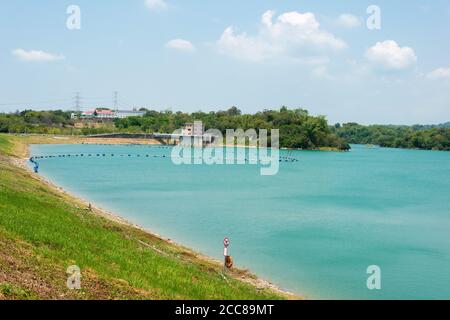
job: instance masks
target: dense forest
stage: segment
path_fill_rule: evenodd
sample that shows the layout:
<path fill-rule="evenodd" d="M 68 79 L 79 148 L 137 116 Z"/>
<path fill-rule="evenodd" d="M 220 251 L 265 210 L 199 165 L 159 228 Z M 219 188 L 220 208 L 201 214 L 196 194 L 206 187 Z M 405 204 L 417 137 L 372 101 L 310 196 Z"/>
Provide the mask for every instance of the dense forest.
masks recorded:
<path fill-rule="evenodd" d="M 75 120 L 70 119 L 71 112 L 57 111 L 33 111 L 29 110 L 10 114 L 0 114 L 0 132 L 9 133 L 68 134 L 92 134 L 112 132 L 147 133 L 161 132 L 166 133 L 171 133 L 183 127 L 185 123 L 196 121 L 202 121 L 206 129 L 217 129 L 225 133 L 226 129 L 280 129 L 280 146 L 285 148 L 314 149 L 326 148 L 344 150 L 349 150 L 350 146 L 341 138 L 336 135 L 328 124 L 326 118 L 322 116 L 317 117 L 309 115 L 307 111 L 302 109 L 290 110 L 284 107 L 277 111 L 268 110 L 251 115 L 242 113 L 238 108 L 233 107 L 225 111 L 211 112 L 196 112 L 191 114 L 180 112 L 165 111 L 161 112 L 143 109 L 146 113 L 144 117 L 132 117 L 124 119 L 116 119 L 113 124 L 92 128 L 74 128 Z"/>
<path fill-rule="evenodd" d="M 354 123 L 349 123 L 342 126 L 337 125 L 332 129 L 337 135 L 346 141 L 351 144 L 368 144 L 377 145 L 383 147 L 433 150 L 443 150 L 450 151 L 450 123 L 433 126 L 420 126 L 422 125 L 408 126 L 379 125 L 365 126 Z"/>
<path fill-rule="evenodd" d="M 71 119 L 71 111 L 27 111 L 5 114 L 0 114 L 0 133 L 70 134 L 82 135 L 117 132 L 140 133 L 171 133 L 188 123 L 196 120 L 202 121 L 206 129 L 218 129 L 225 134 L 226 129 L 280 129 L 280 146 L 287 148 L 310 149 L 308 150 L 326 148 L 346 150 L 350 148 L 349 144 L 370 144 L 384 147 L 425 149 L 430 150 L 445 150 L 450 151 L 450 123 L 439 125 L 420 125 L 408 126 L 378 125 L 364 126 L 356 123 L 338 124 L 330 126 L 324 116 L 312 116 L 304 109 L 289 109 L 284 107 L 279 110 L 267 110 L 253 114 L 243 114 L 236 106 L 224 111 L 187 113 L 167 111 L 162 112 L 143 109 L 146 113 L 144 117 L 132 117 L 124 119 L 117 119 L 113 122 L 105 122 L 93 127 L 85 127 L 77 128 L 74 124 L 78 121 Z"/>
<path fill-rule="evenodd" d="M 0 113 L 0 133 L 51 133 L 63 133 L 64 129 L 74 125 L 71 119 L 71 112 L 67 112 L 59 110 L 53 111 L 39 111 L 25 110 L 27 111 L 12 113 Z"/>
<path fill-rule="evenodd" d="M 225 135 L 226 129 L 254 129 L 258 130 L 263 129 L 280 129 L 280 146 L 288 148 L 310 149 L 329 148 L 336 148 L 342 150 L 348 150 L 350 147 L 345 141 L 334 134 L 329 126 L 325 117 L 320 116 L 316 117 L 309 115 L 307 111 L 302 109 L 289 110 L 285 106 L 278 111 L 268 110 L 251 115 L 242 113 L 238 108 L 232 107 L 226 111 L 210 112 L 209 113 L 199 112 L 188 114 L 180 112 L 175 113 L 165 112 L 148 111 L 146 116 L 142 118 L 126 118 L 115 122 L 117 128 L 126 131 L 165 132 L 171 132 L 182 127 L 186 123 L 191 122 L 195 120 L 202 121 L 206 130 L 211 129 L 218 129 Z"/>

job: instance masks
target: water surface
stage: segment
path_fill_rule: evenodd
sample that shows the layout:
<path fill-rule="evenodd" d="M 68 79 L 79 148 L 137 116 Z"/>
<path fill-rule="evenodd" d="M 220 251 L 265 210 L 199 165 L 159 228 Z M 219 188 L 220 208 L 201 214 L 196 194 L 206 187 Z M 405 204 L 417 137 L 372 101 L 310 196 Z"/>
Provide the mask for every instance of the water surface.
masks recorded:
<path fill-rule="evenodd" d="M 366 299 L 450 298 L 450 152 L 441 152 L 371 148 L 355 145 L 350 153 L 337 153 L 296 151 L 289 154 L 301 161 L 294 163 L 282 163 L 277 176 L 260 176 L 259 166 L 218 166 L 196 165 L 174 166 L 169 158 L 161 158 L 170 155 L 170 149 L 146 146 L 64 145 L 36 145 L 31 147 L 32 155 L 88 154 L 92 152 L 93 157 L 69 157 L 40 160 L 40 173 L 65 189 L 102 207 L 115 212 L 133 222 L 215 258 L 221 259 L 224 235 L 231 238 L 230 252 L 239 267 L 247 268 L 285 289 L 311 298 Z M 366 268 L 371 265 L 379 265 L 382 271 L 382 291 L 369 291 L 366 286 Z"/>

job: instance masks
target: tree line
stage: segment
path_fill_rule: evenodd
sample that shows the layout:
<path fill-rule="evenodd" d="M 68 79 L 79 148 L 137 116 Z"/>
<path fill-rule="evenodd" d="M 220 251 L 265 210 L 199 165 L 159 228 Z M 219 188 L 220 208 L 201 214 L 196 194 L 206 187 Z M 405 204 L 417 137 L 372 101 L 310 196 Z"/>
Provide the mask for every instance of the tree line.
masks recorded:
<path fill-rule="evenodd" d="M 283 107 L 279 110 L 266 110 L 253 114 L 244 114 L 236 107 L 232 107 L 227 110 L 212 112 L 198 112 L 190 113 L 141 109 L 146 112 L 144 117 L 132 117 L 106 122 L 98 126 L 77 128 L 75 123 L 80 121 L 71 118 L 72 111 L 39 111 L 27 110 L 20 112 L 0 114 L 0 133 L 66 134 L 83 135 L 120 132 L 135 133 L 171 133 L 194 121 L 202 121 L 206 129 L 218 129 L 225 135 L 227 129 L 269 129 L 280 129 L 280 147 L 312 150 L 326 148 L 344 150 L 350 150 L 349 144 L 369 144 L 397 148 L 413 148 L 431 150 L 450 150 L 450 123 L 427 126 L 420 125 L 410 126 L 378 125 L 365 126 L 355 123 L 337 124 L 331 127 L 324 116 L 311 116 L 305 108 L 290 109 Z"/>
<path fill-rule="evenodd" d="M 61 134 L 69 134 L 82 135 L 117 132 L 140 133 L 171 133 L 189 123 L 195 121 L 202 121 L 205 129 L 218 129 L 225 135 L 227 129 L 264 129 L 268 130 L 275 129 L 280 129 L 280 146 L 286 148 L 294 148 L 311 150 L 325 148 L 344 150 L 349 150 L 350 146 L 333 132 L 324 116 L 311 116 L 305 109 L 297 109 L 291 110 L 286 107 L 276 110 L 267 110 L 253 114 L 244 114 L 236 107 L 232 107 L 227 110 L 214 112 L 198 112 L 190 113 L 141 109 L 146 112 L 144 117 L 132 117 L 114 120 L 113 124 L 91 128 L 76 128 L 74 123 L 78 121 L 71 118 L 72 111 L 37 111 L 29 110 L 7 114 L 0 114 L 0 132 L 7 133 Z"/>
<path fill-rule="evenodd" d="M 128 118 L 115 121 L 116 128 L 130 132 L 172 132 L 184 126 L 184 124 L 196 121 L 202 121 L 205 130 L 212 129 L 220 130 L 224 136 L 227 129 L 244 129 L 242 130 L 254 129 L 257 131 L 263 129 L 269 130 L 276 129 L 280 129 L 280 146 L 286 148 L 292 148 L 313 150 L 323 148 L 330 148 L 349 151 L 350 147 L 344 140 L 333 133 L 325 117 L 321 116 L 311 116 L 305 109 L 297 109 L 291 110 L 283 106 L 280 110 L 267 110 L 253 114 L 243 114 L 237 107 L 233 107 L 225 111 L 211 112 L 195 112 L 191 114 L 180 112 L 173 113 L 169 111 L 164 112 L 148 111 L 144 117 L 140 118 Z"/>
<path fill-rule="evenodd" d="M 377 145 L 383 147 L 417 149 L 450 151 L 450 123 L 432 126 L 424 126 L 420 125 L 408 126 L 380 125 L 363 126 L 356 123 L 348 123 L 341 126 L 338 124 L 333 128 L 333 132 L 346 141 L 351 144 L 368 144 Z"/>

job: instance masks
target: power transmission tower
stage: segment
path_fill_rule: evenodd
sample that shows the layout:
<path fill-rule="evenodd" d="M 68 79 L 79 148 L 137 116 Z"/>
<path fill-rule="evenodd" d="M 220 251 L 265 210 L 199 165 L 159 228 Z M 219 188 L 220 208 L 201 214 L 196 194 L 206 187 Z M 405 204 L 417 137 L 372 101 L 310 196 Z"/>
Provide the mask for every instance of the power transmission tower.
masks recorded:
<path fill-rule="evenodd" d="M 76 112 L 80 112 L 81 110 L 81 103 L 80 92 L 76 92 L 75 95 L 75 110 Z"/>
<path fill-rule="evenodd" d="M 118 91 L 114 91 L 114 108 L 117 112 L 118 108 L 118 93 L 119 95 Z"/>

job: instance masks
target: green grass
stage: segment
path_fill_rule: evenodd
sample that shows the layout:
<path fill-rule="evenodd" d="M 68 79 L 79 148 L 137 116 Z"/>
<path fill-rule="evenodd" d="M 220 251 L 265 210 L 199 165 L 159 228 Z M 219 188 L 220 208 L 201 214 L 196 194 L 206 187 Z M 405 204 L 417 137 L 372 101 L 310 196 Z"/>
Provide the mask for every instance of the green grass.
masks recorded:
<path fill-rule="evenodd" d="M 12 141 L 11 143 L 11 138 L 9 138 L 7 137 L 9 136 L 0 134 L 0 152 L 10 155 L 12 151 L 13 145 Z"/>
<path fill-rule="evenodd" d="M 1 284 L 0 285 L 0 294 L 1 294 L 6 297 L 10 297 L 16 299 L 32 299 L 36 298 L 36 295 L 35 295 L 31 292 L 19 286 L 17 286 L 6 282 Z"/>
<path fill-rule="evenodd" d="M 253 286 L 235 279 L 239 275 L 223 277 L 220 273 L 220 265 L 200 259 L 190 251 L 168 243 L 158 238 L 134 228 L 107 219 L 91 213 L 79 203 L 51 189 L 24 170 L 15 166 L 5 157 L 0 155 L 0 298 L 13 299 L 56 299 L 60 298 L 83 299 L 281 299 L 280 295 L 266 289 L 260 290 Z M 71 291 L 66 288 L 66 268 L 72 265 L 80 266 L 82 273 L 82 291 Z M 6 137 L 0 135 L 0 152 L 11 152 L 13 145 Z M 26 282 L 27 277 L 33 280 Z"/>

